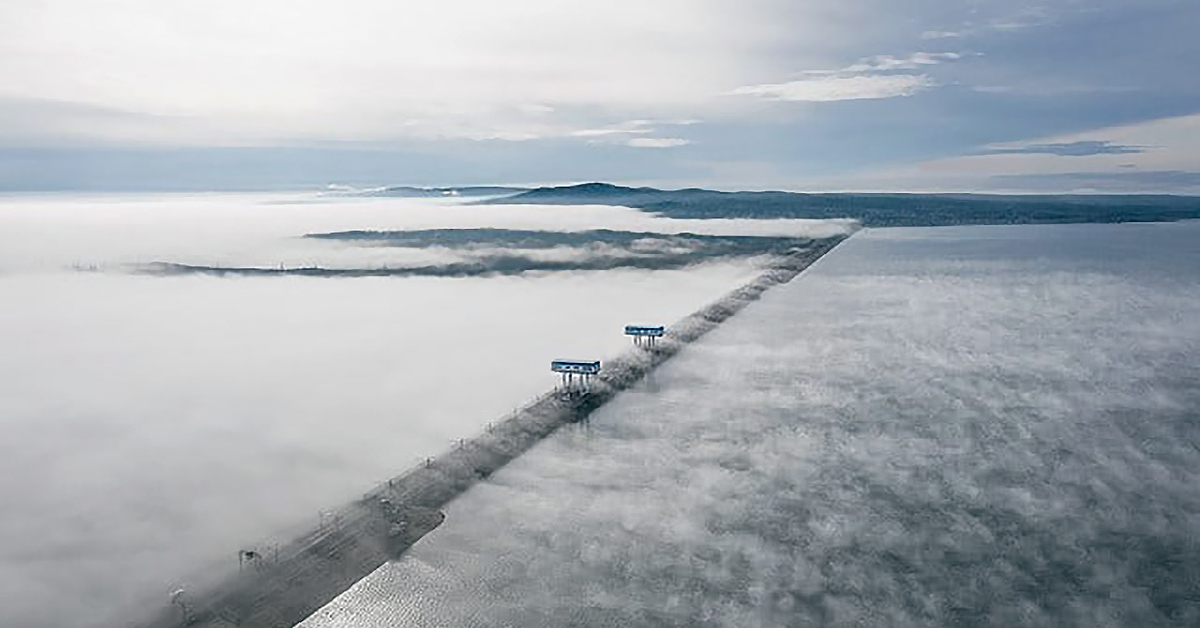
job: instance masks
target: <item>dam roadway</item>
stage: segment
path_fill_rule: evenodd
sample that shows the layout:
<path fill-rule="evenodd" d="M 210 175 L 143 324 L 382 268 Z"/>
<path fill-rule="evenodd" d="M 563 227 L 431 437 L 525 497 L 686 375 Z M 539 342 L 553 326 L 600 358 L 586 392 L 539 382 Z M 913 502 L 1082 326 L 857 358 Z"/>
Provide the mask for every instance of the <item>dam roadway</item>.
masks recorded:
<path fill-rule="evenodd" d="M 326 513 L 318 525 L 270 551 L 242 551 L 237 571 L 205 579 L 177 592 L 140 621 L 127 624 L 139 628 L 291 628 L 388 561 L 393 560 L 444 521 L 441 509 L 476 483 L 495 472 L 565 424 L 577 422 L 750 303 L 774 286 L 788 282 L 843 240 L 844 236 L 813 241 L 780 257 L 756 279 L 675 323 L 653 348 L 640 348 L 608 361 L 586 394 L 564 395 L 557 390 L 548 392 L 489 427 L 480 435 L 374 488 L 357 500 Z"/>

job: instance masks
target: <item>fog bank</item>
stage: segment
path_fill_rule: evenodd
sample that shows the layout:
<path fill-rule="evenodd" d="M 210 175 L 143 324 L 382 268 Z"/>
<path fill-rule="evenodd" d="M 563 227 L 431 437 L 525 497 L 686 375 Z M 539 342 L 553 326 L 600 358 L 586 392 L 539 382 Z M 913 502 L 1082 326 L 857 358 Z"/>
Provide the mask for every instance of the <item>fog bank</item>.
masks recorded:
<path fill-rule="evenodd" d="M 156 604 L 199 570 L 236 563 L 238 549 L 285 527 L 319 518 L 318 510 L 344 501 L 425 457 L 437 454 L 554 383 L 546 362 L 563 356 L 604 358 L 626 349 L 623 324 L 675 320 L 758 274 L 752 261 L 720 261 L 684 270 L 636 270 L 459 279 L 376 277 L 333 281 L 304 277 L 145 276 L 125 272 L 131 266 L 163 260 L 216 265 L 340 264 L 352 267 L 373 263 L 376 251 L 302 238 L 313 232 L 496 226 L 535 230 L 666 225 L 669 233 L 688 229 L 627 210 L 583 208 L 579 212 L 520 208 L 463 208 L 437 201 L 398 199 L 322 200 L 304 196 L 148 195 L 103 197 L 48 196 L 0 198 L 0 346 L 0 499 L 7 505 L 0 521 L 0 625 L 51 628 L 106 625 L 127 606 L 149 598 Z M 740 221 L 734 230 L 785 230 L 788 226 Z"/>

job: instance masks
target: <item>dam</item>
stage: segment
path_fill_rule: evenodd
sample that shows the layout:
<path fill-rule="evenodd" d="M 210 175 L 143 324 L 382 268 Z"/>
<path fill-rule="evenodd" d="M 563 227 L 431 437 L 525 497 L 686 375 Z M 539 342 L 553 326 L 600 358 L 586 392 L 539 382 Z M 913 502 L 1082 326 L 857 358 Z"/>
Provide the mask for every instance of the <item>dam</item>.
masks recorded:
<path fill-rule="evenodd" d="M 320 524 L 269 551 L 240 551 L 237 570 L 175 592 L 143 622 L 131 624 L 140 628 L 212 627 L 281 628 L 294 626 L 389 560 L 393 560 L 445 520 L 441 508 L 475 484 L 486 478 L 562 426 L 579 421 L 759 297 L 770 288 L 790 281 L 846 238 L 841 236 L 812 241 L 781 256 L 754 280 L 675 323 L 652 343 L 605 362 L 604 369 L 595 375 L 586 394 L 565 396 L 550 390 L 491 426 L 475 438 L 461 441 L 455 448 L 373 488 L 355 501 L 325 513 Z"/>

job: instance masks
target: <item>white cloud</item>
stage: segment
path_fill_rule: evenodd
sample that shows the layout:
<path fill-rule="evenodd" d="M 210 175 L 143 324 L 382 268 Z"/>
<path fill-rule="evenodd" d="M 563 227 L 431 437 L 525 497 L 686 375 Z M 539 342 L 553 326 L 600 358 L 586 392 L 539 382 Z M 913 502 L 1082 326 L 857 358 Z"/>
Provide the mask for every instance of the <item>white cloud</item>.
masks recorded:
<path fill-rule="evenodd" d="M 592 2 L 588 0 L 454 0 L 428 1 L 348 0 L 339 4 L 312 0 L 209 0 L 200 4 L 136 0 L 98 3 L 85 0 L 10 0 L 0 3 L 0 100 L 53 102 L 123 114 L 120 133 L 90 126 L 80 131 L 88 136 L 135 137 L 137 120 L 144 119 L 143 141 L 175 143 L 182 137 L 251 143 L 320 140 L 388 140 L 410 137 L 558 137 L 627 116 L 683 118 L 704 114 L 703 104 L 728 86 L 743 84 L 756 68 L 773 67 L 775 61 L 763 50 L 798 36 L 821 46 L 819 19 L 791 23 L 788 33 L 778 26 L 798 10 L 777 0 L 680 0 Z"/>
<path fill-rule="evenodd" d="M 840 71 L 853 73 L 862 72 L 875 72 L 914 69 L 924 66 L 935 65 L 947 61 L 960 60 L 964 54 L 951 52 L 937 53 L 917 52 L 905 58 L 899 58 L 889 55 L 877 55 L 863 60 Z"/>
<path fill-rule="evenodd" d="M 875 76 L 832 76 L 806 79 L 784 83 L 749 86 L 734 90 L 731 94 L 755 96 L 769 100 L 820 102 L 865 99 L 882 99 L 912 95 L 936 85 L 928 75 L 879 75 Z"/>
<path fill-rule="evenodd" d="M 606 144 L 620 144 L 634 147 L 647 148 L 668 148 L 689 144 L 690 140 L 679 138 L 634 137 L 656 133 L 659 126 L 685 126 L 699 124 L 699 120 L 689 119 L 664 121 L 644 120 L 632 120 L 621 123 L 600 128 L 590 128 L 573 131 L 569 135 L 573 137 L 587 138 L 589 143 Z"/>
<path fill-rule="evenodd" d="M 900 71 L 913 70 L 963 58 L 965 53 L 949 52 L 915 52 L 906 57 L 879 55 L 864 58 L 854 64 L 835 70 L 811 70 L 801 73 L 804 78 L 790 82 L 752 85 L 733 90 L 730 95 L 756 96 L 765 100 L 818 102 L 865 99 L 882 99 L 912 95 L 938 85 L 929 75 L 895 74 Z"/>
<path fill-rule="evenodd" d="M 678 138 L 644 138 L 641 137 L 628 140 L 627 145 L 634 147 L 647 148 L 666 148 L 682 146 L 690 143 L 689 140 Z"/>
<path fill-rule="evenodd" d="M 625 129 L 603 128 L 601 129 L 584 129 L 571 132 L 570 135 L 576 137 L 605 137 L 615 135 L 640 134 L 651 133 L 651 129 Z"/>
<path fill-rule="evenodd" d="M 964 29 L 959 31 L 927 31 L 921 34 L 921 39 L 926 40 L 949 38 L 960 38 L 969 36 L 975 34 L 976 31 L 972 29 Z"/>
<path fill-rule="evenodd" d="M 580 137 L 604 137 L 617 135 L 640 134 L 647 134 L 653 132 L 652 122 L 648 120 L 633 120 L 601 128 L 592 128 L 577 130 L 570 133 L 571 136 Z"/>

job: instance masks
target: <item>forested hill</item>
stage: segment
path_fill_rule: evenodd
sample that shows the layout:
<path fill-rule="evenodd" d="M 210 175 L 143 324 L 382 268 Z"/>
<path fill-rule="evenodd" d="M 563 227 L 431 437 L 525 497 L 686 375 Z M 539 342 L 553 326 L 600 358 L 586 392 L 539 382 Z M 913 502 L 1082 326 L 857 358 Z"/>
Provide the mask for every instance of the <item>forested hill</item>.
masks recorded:
<path fill-rule="evenodd" d="M 479 201 L 486 204 L 550 204 L 565 205 L 588 204 L 620 205 L 650 211 L 674 218 L 856 218 L 866 226 L 919 226 L 997 224 L 1158 222 L 1200 218 L 1200 197 L 1159 195 L 1011 195 L 917 194 L 800 193 L 772 191 L 756 192 L 725 192 L 701 189 L 663 190 L 647 187 L 633 188 L 601 183 L 588 183 L 579 185 L 539 188 L 506 197 Z"/>

